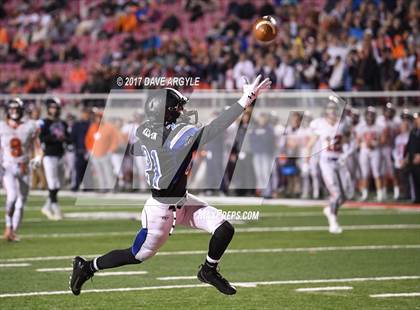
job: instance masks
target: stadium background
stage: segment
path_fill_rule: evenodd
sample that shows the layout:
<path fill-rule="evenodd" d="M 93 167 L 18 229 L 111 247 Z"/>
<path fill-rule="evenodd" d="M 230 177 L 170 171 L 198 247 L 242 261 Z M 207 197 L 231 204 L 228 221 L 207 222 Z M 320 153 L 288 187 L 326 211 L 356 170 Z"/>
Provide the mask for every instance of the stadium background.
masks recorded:
<path fill-rule="evenodd" d="M 349 105 L 359 108 L 363 118 L 364 108 L 370 105 L 377 106 L 379 115 L 387 102 L 393 102 L 399 114 L 408 107 L 414 113 L 419 103 L 418 89 L 420 73 L 418 19 L 418 3 L 414 1 L 325 1 L 321 0 L 287 1 L 163 1 L 10 1 L 2 2 L 0 8 L 0 90 L 2 103 L 16 94 L 22 94 L 31 118 L 38 118 L 46 111 L 41 101 L 48 94 L 58 94 L 65 106 L 63 115 L 71 125 L 77 120 L 81 106 L 104 106 L 111 90 L 141 89 L 144 85 L 119 87 L 116 82 L 117 77 L 200 77 L 199 87 L 179 87 L 193 98 L 192 103 L 199 108 L 201 120 L 204 124 L 217 109 L 233 102 L 242 86 L 241 76 L 253 77 L 259 74 L 270 77 L 274 88 L 269 97 L 262 97 L 259 112 L 254 114 L 253 120 L 267 112 L 271 129 L 288 130 L 288 109 L 310 110 L 312 119 L 322 112 L 322 99 L 328 95 L 311 94 L 311 90 L 334 90 Z M 273 15 L 278 19 L 280 32 L 274 42 L 262 45 L 252 37 L 252 24 L 256 16 Z M 142 121 L 142 100 L 114 112 L 112 120 L 120 135 L 125 135 L 122 149 L 129 134 L 123 124 Z M 68 188 L 75 187 L 71 152 L 69 152 L 66 173 Z M 280 195 L 298 197 L 300 190 L 289 193 L 286 184 L 275 184 L 274 191 Z M 136 176 L 131 176 L 129 171 L 122 177 L 122 188 L 129 188 Z M 274 141 L 278 156 L 293 156 L 281 148 L 282 141 Z M 137 113 L 132 117 L 132 110 L 137 107 Z M 183 14 L 177 13 L 181 6 Z"/>
<path fill-rule="evenodd" d="M 256 121 L 262 114 L 283 129 L 289 125 L 287 113 L 292 106 L 303 112 L 311 107 L 312 118 L 320 115 L 327 94 L 317 91 L 331 89 L 345 102 L 360 110 L 362 119 L 367 106 L 374 105 L 380 115 L 387 102 L 393 102 L 399 116 L 406 108 L 411 114 L 419 111 L 420 54 L 418 25 L 419 1 L 360 1 L 294 0 L 250 1 L 245 0 L 181 1 L 172 0 L 140 1 L 12 1 L 0 1 L 0 104 L 17 95 L 24 99 L 29 117 L 37 119 L 45 115 L 44 99 L 52 94 L 58 96 L 64 104 L 62 116 L 71 124 L 78 120 L 82 107 L 104 106 L 111 90 L 122 90 L 116 83 L 117 76 L 198 76 L 201 80 L 199 89 L 182 89 L 194 99 L 204 122 L 240 95 L 241 75 L 253 77 L 260 72 L 274 80 L 273 91 L 261 97 L 261 112 L 255 114 Z M 48 221 L 39 214 L 46 195 L 44 190 L 31 192 L 21 231 L 22 242 L 14 244 L 0 242 L 0 307 L 7 309 L 46 309 L 127 307 L 158 308 L 227 308 L 234 309 L 287 307 L 293 309 L 405 309 L 418 307 L 419 279 L 419 213 L 416 205 L 392 201 L 392 194 L 388 203 L 347 203 L 340 214 L 344 235 L 328 236 L 325 218 L 319 208 L 326 200 L 301 200 L 300 177 L 297 173 L 297 188 L 291 189 L 280 182 L 274 193 L 280 198 L 299 198 L 266 200 L 232 197 L 213 197 L 208 200 L 224 210 L 253 210 L 261 212 L 259 221 L 236 222 L 237 235 L 222 265 L 223 271 L 241 288 L 235 299 L 225 299 L 210 288 L 198 288 L 193 275 L 204 254 L 208 236 L 179 228 L 163 250 L 163 254 L 140 268 L 121 268 L 127 274 L 98 277 L 86 286 L 87 293 L 76 299 L 68 295 L 67 274 L 71 259 L 77 252 L 92 257 L 113 247 L 122 247 L 131 244 L 133 235 L 139 228 L 139 212 L 146 195 L 81 193 L 61 192 L 60 199 L 65 219 L 60 222 Z M 280 23 L 280 32 L 275 42 L 265 45 L 255 42 L 249 30 L 256 16 L 273 14 Z M 141 121 L 142 116 L 136 104 L 128 103 L 110 120 L 116 127 Z M 346 284 L 344 291 L 301 293 L 295 289 Z M 72 189 L 73 158 L 70 148 L 66 155 L 65 189 Z M 120 175 L 122 184 L 117 191 L 129 191 L 132 184 L 138 187 L 137 175 Z M 254 196 L 263 194 L 254 190 L 251 183 L 245 191 L 229 193 Z M 377 296 L 386 293 L 415 294 L 411 297 Z M 41 174 L 35 189 L 46 188 Z M 129 168 L 134 165 L 127 156 Z M 214 195 L 219 192 L 202 193 Z"/>

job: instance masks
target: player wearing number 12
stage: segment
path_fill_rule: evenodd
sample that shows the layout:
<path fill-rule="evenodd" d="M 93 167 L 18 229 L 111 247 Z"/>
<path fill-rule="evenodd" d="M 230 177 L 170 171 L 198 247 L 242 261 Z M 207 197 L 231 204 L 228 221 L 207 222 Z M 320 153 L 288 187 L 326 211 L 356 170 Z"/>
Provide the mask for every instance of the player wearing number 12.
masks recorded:
<path fill-rule="evenodd" d="M 70 281 L 70 288 L 75 295 L 79 295 L 83 284 L 99 270 L 118 267 L 129 264 L 138 264 L 154 256 L 167 240 L 174 228 L 178 224 L 205 231 L 211 234 L 207 256 L 197 275 L 200 281 L 214 286 L 223 294 L 231 295 L 236 293 L 236 289 L 225 279 L 221 276 L 217 269 L 218 263 L 232 239 L 234 232 L 234 228 L 216 209 L 205 202 L 187 192 L 187 175 L 191 165 L 192 155 L 200 146 L 217 137 L 225 130 L 243 113 L 244 109 L 252 104 L 261 90 L 269 88 L 271 82 L 268 78 L 260 82 L 262 76 L 258 76 L 254 82 L 245 84 L 243 96 L 235 103 L 209 124 L 203 127 L 197 126 L 197 112 L 183 110 L 189 100 L 177 90 L 170 88 L 154 91 L 146 102 L 145 109 L 147 121 L 137 129 L 137 136 L 139 140 L 134 146 L 132 153 L 137 156 L 145 156 L 147 163 L 145 171 L 152 195 L 146 202 L 142 212 L 142 227 L 135 238 L 131 247 L 124 249 L 112 251 L 91 261 L 86 261 L 80 257 L 75 257 L 73 264 L 73 270 Z M 195 122 L 191 120 L 195 115 Z"/>
<path fill-rule="evenodd" d="M 0 173 L 6 193 L 5 214 L 5 223 L 4 238 L 8 241 L 19 241 L 17 234 L 18 229 L 20 225 L 30 186 L 29 183 L 29 174 L 31 166 L 35 167 L 40 165 L 41 161 L 41 156 L 40 154 L 31 160 L 35 151 L 39 153 L 40 149 L 38 138 L 38 131 L 36 123 L 30 120 L 23 121 L 24 107 L 22 100 L 18 98 L 14 98 L 6 104 L 6 121 L 0 121 L 0 156 L 1 158 Z"/>

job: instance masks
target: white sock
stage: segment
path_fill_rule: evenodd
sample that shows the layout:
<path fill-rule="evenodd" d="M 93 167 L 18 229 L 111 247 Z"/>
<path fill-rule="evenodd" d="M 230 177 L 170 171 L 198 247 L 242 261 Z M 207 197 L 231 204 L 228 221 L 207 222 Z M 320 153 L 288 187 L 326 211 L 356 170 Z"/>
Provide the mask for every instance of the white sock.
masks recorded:
<path fill-rule="evenodd" d="M 206 259 L 209 263 L 213 263 L 214 264 L 219 262 L 219 260 L 215 260 L 211 258 L 207 255 Z"/>
<path fill-rule="evenodd" d="M 11 228 L 12 226 L 12 217 L 10 216 L 6 213 L 5 218 L 5 224 L 7 228 Z"/>
<path fill-rule="evenodd" d="M 99 269 L 97 265 L 97 258 L 94 258 L 93 262 L 93 266 L 96 271 L 100 270 Z"/>
<path fill-rule="evenodd" d="M 394 199 L 398 199 L 400 195 L 400 188 L 397 186 L 395 186 L 394 189 Z"/>
<path fill-rule="evenodd" d="M 383 199 L 383 192 L 380 188 L 377 192 L 377 199 L 378 201 L 382 201 Z"/>
<path fill-rule="evenodd" d="M 21 220 L 23 215 L 23 211 L 22 208 L 16 208 L 15 210 L 12 218 L 13 228 L 14 231 L 17 231 L 20 225 Z"/>
<path fill-rule="evenodd" d="M 367 198 L 368 196 L 368 191 L 366 188 L 362 190 L 362 196 L 363 198 Z"/>
<path fill-rule="evenodd" d="M 387 189 L 388 188 L 384 187 L 382 189 L 382 197 L 385 201 L 387 197 Z"/>
<path fill-rule="evenodd" d="M 58 204 L 56 203 L 51 203 L 51 208 L 54 214 L 54 215 L 59 216 L 61 216 L 61 210 Z"/>
<path fill-rule="evenodd" d="M 47 209 L 51 209 L 51 203 L 50 198 L 47 198 L 47 200 L 44 205 L 43 208 Z"/>

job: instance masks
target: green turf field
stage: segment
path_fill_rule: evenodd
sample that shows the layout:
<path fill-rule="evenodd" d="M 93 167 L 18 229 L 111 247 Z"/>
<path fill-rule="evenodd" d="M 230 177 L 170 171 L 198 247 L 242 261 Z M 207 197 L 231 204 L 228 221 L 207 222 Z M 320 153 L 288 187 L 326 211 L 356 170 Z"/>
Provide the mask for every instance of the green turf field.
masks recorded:
<path fill-rule="evenodd" d="M 204 286 L 194 277 L 205 256 L 209 237 L 205 234 L 178 227 L 157 256 L 143 264 L 106 271 L 119 272 L 141 271 L 141 274 L 97 274 L 91 282 L 87 282 L 80 296 L 72 296 L 68 288 L 69 268 L 74 255 L 81 254 L 87 256 L 103 253 L 114 248 L 126 248 L 130 245 L 140 225 L 139 221 L 127 219 L 66 219 L 60 222 L 48 222 L 39 211 L 44 199 L 39 197 L 31 197 L 21 231 L 22 242 L 15 243 L 0 242 L 0 309 L 287 309 L 420 309 L 420 225 L 420 212 L 411 211 L 343 209 L 339 218 L 345 232 L 341 235 L 330 235 L 320 208 L 295 208 L 284 206 L 224 207 L 223 210 L 260 210 L 260 219 L 235 224 L 236 233 L 229 252 L 225 254 L 221 264 L 221 273 L 232 282 L 236 283 L 238 292 L 235 296 L 223 296 L 212 287 Z M 97 208 L 91 203 L 87 206 L 75 206 L 74 200 L 62 199 L 63 211 L 73 217 L 76 213 L 115 212 L 125 215 L 142 211 L 140 207 L 136 207 L 132 203 L 113 205 L 97 198 Z M 373 294 L 419 293 L 415 296 L 372 297 Z M 301 291 L 301 289 L 339 287 L 328 291 Z M 4 209 L 0 214 L 4 226 Z"/>

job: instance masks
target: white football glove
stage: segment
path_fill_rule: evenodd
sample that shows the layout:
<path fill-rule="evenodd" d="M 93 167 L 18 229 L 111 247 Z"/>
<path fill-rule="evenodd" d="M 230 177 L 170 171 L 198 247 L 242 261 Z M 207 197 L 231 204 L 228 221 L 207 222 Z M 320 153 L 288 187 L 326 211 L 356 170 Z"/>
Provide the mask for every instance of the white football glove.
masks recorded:
<path fill-rule="evenodd" d="M 243 77 L 244 81 L 245 79 L 245 83 L 243 86 L 243 93 L 242 97 L 238 100 L 238 103 L 244 108 L 248 107 L 257 97 L 259 93 L 261 90 L 270 88 L 271 84 L 271 80 L 268 78 L 264 79 L 260 84 L 261 76 L 262 75 L 258 75 L 254 82 L 250 83 L 246 77 Z"/>
<path fill-rule="evenodd" d="M 38 169 L 41 165 L 42 161 L 42 157 L 39 155 L 35 156 L 31 161 L 30 159 L 30 165 L 32 169 Z"/>

